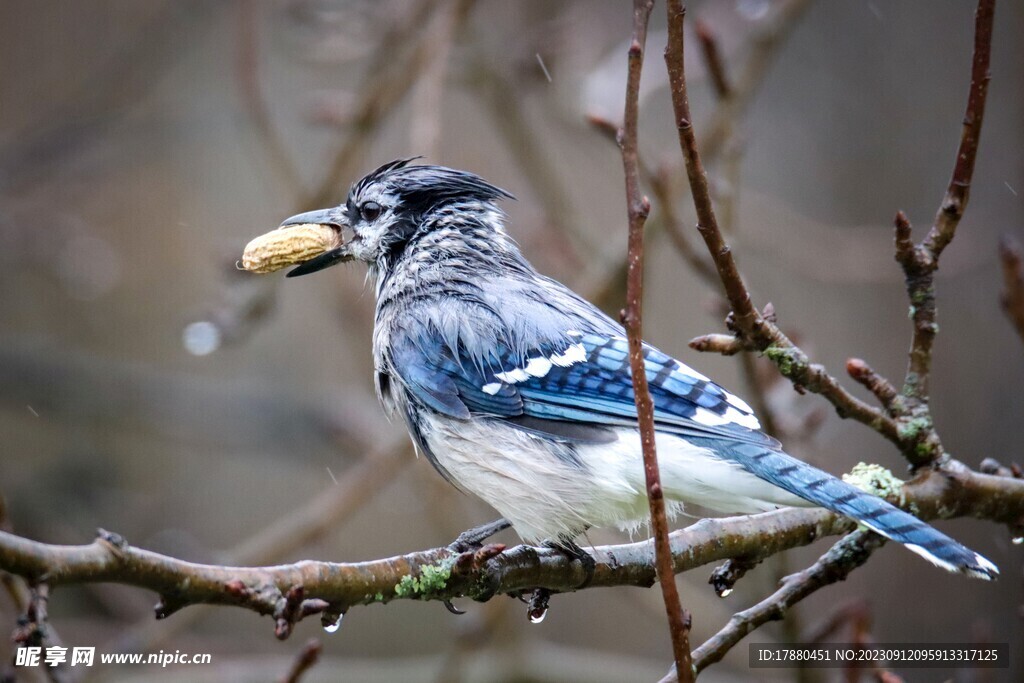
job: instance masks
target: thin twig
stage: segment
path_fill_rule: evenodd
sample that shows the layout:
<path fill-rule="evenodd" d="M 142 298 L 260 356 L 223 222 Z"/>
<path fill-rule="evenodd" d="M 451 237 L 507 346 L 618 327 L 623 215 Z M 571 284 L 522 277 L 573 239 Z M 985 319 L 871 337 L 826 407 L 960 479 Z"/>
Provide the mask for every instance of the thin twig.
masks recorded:
<path fill-rule="evenodd" d="M 756 605 L 733 616 L 725 627 L 694 651 L 694 667 L 698 673 L 710 665 L 721 660 L 728 651 L 748 634 L 766 622 L 783 619 L 789 608 L 823 587 L 845 579 L 852 571 L 865 563 L 873 551 L 885 543 L 884 538 L 867 530 L 858 530 L 839 541 L 809 568 L 785 578 L 780 589 Z"/>
<path fill-rule="evenodd" d="M 872 369 L 865 361 L 857 358 L 849 358 L 846 365 L 847 372 L 851 377 L 870 391 L 878 399 L 882 406 L 888 410 L 892 409 L 899 396 L 897 389 L 885 378 Z"/>
<path fill-rule="evenodd" d="M 990 77 L 989 69 L 991 53 L 995 0 L 979 0 L 975 15 L 975 30 L 970 87 L 955 164 L 947 190 L 928 235 L 923 244 L 935 262 L 953 238 L 968 201 L 978 148 Z"/>
<path fill-rule="evenodd" d="M 895 256 L 904 272 L 913 328 L 909 359 L 900 400 L 891 404 L 888 413 L 897 420 L 899 447 L 912 466 L 919 467 L 943 458 L 944 451 L 929 409 L 932 349 L 938 330 L 934 279 L 942 252 L 952 240 L 967 205 L 978 148 L 990 76 L 989 72 L 995 0 L 979 0 L 975 16 L 975 29 L 971 79 L 959 145 L 951 179 L 929 232 L 920 244 L 913 244 L 911 223 L 903 212 L 897 212 L 895 220 Z"/>
<path fill-rule="evenodd" d="M 714 268 L 707 258 L 695 250 L 688 237 L 681 221 L 676 211 L 670 185 L 671 175 L 667 167 L 662 167 L 657 172 L 649 173 L 646 179 L 656 200 L 664 229 L 675 249 L 696 275 L 706 284 L 713 286 L 717 284 L 717 275 Z"/>
<path fill-rule="evenodd" d="M 49 585 L 45 582 L 33 582 L 24 616 L 19 622 L 11 639 L 19 647 L 40 647 L 44 649 L 51 647 L 63 647 L 64 644 L 57 632 L 50 623 L 48 614 L 49 600 Z M 46 666 L 43 671 L 47 678 L 55 683 L 69 683 L 74 677 L 66 662 L 57 666 Z"/>
<path fill-rule="evenodd" d="M 619 135 L 624 171 L 629 222 L 627 292 L 626 307 L 621 315 L 628 337 L 631 373 L 641 438 L 646 484 L 655 548 L 655 560 L 670 630 L 674 659 L 684 681 L 693 681 L 689 642 L 690 614 L 682 607 L 673 572 L 668 525 L 656 451 L 653 403 L 647 382 L 642 335 L 643 249 L 643 230 L 651 205 L 640 192 L 638 149 L 639 92 L 648 24 L 654 0 L 634 0 L 632 40 L 628 52 L 628 70 L 623 127 Z"/>
<path fill-rule="evenodd" d="M 711 285 L 717 284 L 717 275 L 711 263 L 693 248 L 686 235 L 681 221 L 675 209 L 671 186 L 671 169 L 665 164 L 655 171 L 650 168 L 638 151 L 637 158 L 640 179 L 650 187 L 657 204 L 658 211 L 653 219 L 647 225 L 645 238 L 655 237 L 658 228 L 664 230 L 673 246 L 682 258 L 705 283 Z M 595 115 L 587 115 L 587 122 L 605 137 L 618 145 L 619 127 L 611 121 L 603 117 Z M 614 277 L 608 280 L 608 287 L 619 287 L 622 278 Z M 602 290 L 603 299 L 598 297 L 599 304 L 607 301 L 609 295 Z M 628 270 L 628 255 L 624 262 L 623 270 Z"/>
<path fill-rule="evenodd" d="M 720 102 L 711 118 L 712 124 L 704 143 L 704 154 L 709 161 L 719 156 L 725 143 L 732 135 L 735 121 L 745 112 L 781 46 L 797 24 L 800 17 L 810 5 L 812 0 L 784 0 L 775 12 L 774 16 L 766 22 L 752 35 L 750 51 L 729 98 Z M 613 310 L 621 299 L 621 282 L 625 280 L 628 263 L 623 260 L 611 268 L 607 277 L 603 278 L 591 300 L 604 310 Z M 679 232 L 669 236 L 674 245 L 691 265 L 698 259 L 680 227 Z M 599 131 L 614 143 L 618 126 L 600 117 L 588 116 L 588 121 Z M 673 228 L 667 221 L 657 220 L 648 224 L 648 239 L 657 237 L 660 227 Z M 715 270 L 707 261 L 699 269 L 715 275 Z M 644 175 L 644 165 L 640 159 L 641 177 L 648 182 L 655 174 Z M 836 408 L 843 414 L 855 412 L 847 408 Z M 653 194 L 658 197 L 657 190 L 651 182 Z M 669 205 L 662 202 L 660 209 Z"/>
<path fill-rule="evenodd" d="M 870 426 L 894 443 L 901 443 L 896 422 L 882 411 L 861 401 L 845 390 L 823 366 L 814 363 L 771 321 L 754 307 L 746 285 L 718 225 L 705 172 L 698 149 L 689 107 L 683 57 L 683 23 L 685 11 L 680 0 L 668 0 L 669 35 L 665 58 L 669 73 L 670 88 L 680 144 L 698 220 L 697 228 L 703 238 L 714 263 L 731 308 L 730 323 L 747 347 L 761 352 L 776 364 L 782 374 L 791 380 L 796 387 L 820 393 L 832 403 L 841 416 L 855 419 Z"/>
<path fill-rule="evenodd" d="M 732 94 L 732 88 L 728 80 L 716 37 L 707 23 L 698 19 L 695 23 L 695 29 L 702 51 L 705 63 L 717 96 L 723 100 L 730 98 Z"/>
<path fill-rule="evenodd" d="M 722 103 L 719 111 L 710 123 L 707 134 L 702 137 L 703 153 L 708 159 L 716 157 L 733 134 L 733 126 L 743 115 L 749 107 L 782 45 L 798 24 L 799 20 L 814 0 L 784 0 L 772 8 L 772 15 L 752 36 L 750 50 L 742 69 L 737 70 L 738 76 L 734 79 L 730 97 Z"/>
<path fill-rule="evenodd" d="M 298 683 L 304 673 L 316 664 L 320 657 L 323 647 L 321 642 L 315 638 L 311 638 L 303 647 L 296 657 L 287 673 L 279 679 L 280 683 Z"/>
<path fill-rule="evenodd" d="M 752 303 L 748 291 L 730 250 L 719 230 L 712 203 L 707 177 L 698 152 L 688 100 L 684 67 L 684 45 L 683 24 L 685 9 L 679 0 L 667 0 L 669 35 L 665 55 L 675 116 L 675 120 L 698 221 L 697 227 L 709 250 L 720 278 L 725 288 L 726 295 L 741 329 L 753 328 L 764 321 Z"/>

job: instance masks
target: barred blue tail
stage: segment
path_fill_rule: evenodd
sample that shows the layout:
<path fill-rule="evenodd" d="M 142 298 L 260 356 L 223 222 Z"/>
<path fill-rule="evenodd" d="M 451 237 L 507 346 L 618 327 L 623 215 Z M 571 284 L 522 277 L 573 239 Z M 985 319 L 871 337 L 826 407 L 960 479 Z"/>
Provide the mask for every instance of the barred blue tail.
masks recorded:
<path fill-rule="evenodd" d="M 917 518 L 897 508 L 881 498 L 870 494 L 784 453 L 753 444 L 734 443 L 725 448 L 718 442 L 716 450 L 722 456 L 735 462 L 751 473 L 805 500 L 858 521 L 882 536 L 903 544 L 909 549 L 942 568 L 974 577 L 991 580 L 998 576 L 998 569 L 993 563 Z"/>

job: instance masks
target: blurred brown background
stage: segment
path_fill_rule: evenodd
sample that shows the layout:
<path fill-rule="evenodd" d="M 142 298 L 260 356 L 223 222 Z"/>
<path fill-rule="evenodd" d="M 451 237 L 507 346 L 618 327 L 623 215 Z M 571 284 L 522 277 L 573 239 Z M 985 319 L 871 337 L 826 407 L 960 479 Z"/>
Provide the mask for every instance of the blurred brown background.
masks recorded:
<path fill-rule="evenodd" d="M 373 296 L 358 265 L 292 281 L 235 272 L 243 244 L 296 211 L 343 201 L 349 183 L 386 160 L 411 154 L 477 172 L 519 197 L 507 205 L 513 233 L 539 269 L 592 296 L 626 250 L 624 193 L 619 151 L 585 122 L 586 113 L 616 117 L 621 110 L 631 3 L 624 1 L 430 2 L 314 0 L 246 1 L 8 0 L 0 5 L 0 466 L 0 485 L 15 532 L 58 544 L 88 542 L 97 527 L 115 530 L 137 545 L 200 562 L 372 559 L 447 543 L 462 529 L 492 519 L 494 512 L 455 491 L 410 451 L 391 455 L 405 428 L 384 420 L 372 392 L 370 345 Z M 775 32 L 780 43 L 747 111 L 710 167 L 721 199 L 733 205 L 732 242 L 759 304 L 773 301 L 783 326 L 837 375 L 849 356 L 861 356 L 890 377 L 902 376 L 910 332 L 900 272 L 891 255 L 891 218 L 903 208 L 920 231 L 929 225 L 949 177 L 968 85 L 974 6 L 970 1 L 812 2 L 793 24 Z M 658 679 L 669 667 L 670 653 L 659 591 L 618 589 L 557 596 L 543 625 L 529 625 L 521 604 L 501 598 L 454 618 L 437 602 L 353 608 L 339 633 L 328 636 L 310 619 L 284 644 L 273 639 L 271 621 L 242 610 L 189 608 L 159 624 L 151 619 L 152 595 L 122 587 L 92 586 L 56 590 L 49 610 L 66 644 L 116 651 L 213 652 L 211 667 L 92 667 L 87 680 L 271 680 L 282 674 L 307 637 L 322 637 L 325 658 L 304 681 L 622 681 Z M 949 450 L 974 467 L 983 457 L 1022 460 L 1024 353 L 999 309 L 996 246 L 1001 233 L 1024 237 L 1024 53 L 1021 3 L 997 6 L 991 89 L 970 206 L 941 270 L 933 396 L 936 422 Z M 1003 579 L 990 585 L 943 573 L 892 545 L 850 579 L 801 603 L 787 633 L 806 633 L 847 600 L 866 601 L 873 639 L 894 642 L 1009 641 L 1014 669 L 990 672 L 907 671 L 907 680 L 1011 681 L 1023 676 L 1021 553 L 1002 527 L 963 520 L 939 525 L 1000 565 Z M 737 359 L 695 354 L 685 343 L 695 335 L 723 330 L 715 296 L 656 235 L 648 265 L 647 339 L 737 391 L 744 388 Z M 839 474 L 863 459 L 905 472 L 898 453 L 869 429 L 837 418 L 818 396 L 801 397 L 779 382 L 769 393 L 794 453 Z M 684 603 L 694 611 L 696 643 L 771 590 L 782 571 L 804 567 L 828 547 L 823 542 L 766 563 L 720 601 L 705 583 L 710 567 L 681 576 Z M 654 14 L 642 109 L 641 146 L 648 164 L 680 168 L 662 62 L 664 7 Z M 731 0 L 690 6 L 717 35 L 730 76 L 739 78 L 755 37 L 770 29 L 779 7 L 768 0 Z M 316 496 L 329 500 L 334 489 L 353 503 L 322 535 L 282 549 L 266 532 Z M 715 124 L 715 97 L 691 38 L 688 63 L 699 136 Z M 701 680 L 791 680 L 792 671 L 749 672 L 745 642 Z M 17 613 L 0 595 L 0 631 L 13 629 Z M 752 641 L 786 638 L 786 626 L 759 630 Z M 679 192 L 677 210 L 692 225 L 688 199 Z M 617 533 L 598 531 L 594 543 L 620 541 Z"/>

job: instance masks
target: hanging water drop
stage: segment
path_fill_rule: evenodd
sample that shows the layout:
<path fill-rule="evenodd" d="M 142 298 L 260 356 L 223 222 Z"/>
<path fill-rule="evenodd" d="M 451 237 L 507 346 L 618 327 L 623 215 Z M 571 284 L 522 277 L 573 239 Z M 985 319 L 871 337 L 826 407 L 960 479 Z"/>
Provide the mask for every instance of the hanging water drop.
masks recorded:
<path fill-rule="evenodd" d="M 719 592 L 719 597 L 721 598 L 725 598 L 729 596 L 733 591 L 733 589 L 731 588 L 725 588 Z"/>
<path fill-rule="evenodd" d="M 532 596 L 529 601 L 529 606 L 527 614 L 531 623 L 535 624 L 539 624 L 546 618 L 549 607 L 549 603 L 551 595 L 551 591 L 544 588 L 536 588 Z"/>
<path fill-rule="evenodd" d="M 1012 538 L 1012 543 L 1015 545 L 1019 545 L 1024 544 L 1024 537 L 1020 536 L 1019 536 Z"/>
<path fill-rule="evenodd" d="M 335 614 L 325 612 L 321 617 L 321 621 L 324 631 L 328 633 L 335 633 L 340 629 L 344 615 L 344 612 Z"/>

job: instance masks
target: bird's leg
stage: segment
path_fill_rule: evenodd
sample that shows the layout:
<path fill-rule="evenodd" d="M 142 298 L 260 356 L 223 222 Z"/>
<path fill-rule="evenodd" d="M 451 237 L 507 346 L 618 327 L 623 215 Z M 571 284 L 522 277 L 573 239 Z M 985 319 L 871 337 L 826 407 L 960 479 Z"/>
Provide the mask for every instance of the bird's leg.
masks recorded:
<path fill-rule="evenodd" d="M 492 522 L 469 529 L 461 533 L 449 547 L 454 553 L 462 553 L 479 549 L 484 541 L 497 533 L 510 527 L 511 523 L 506 519 L 502 518 Z"/>

